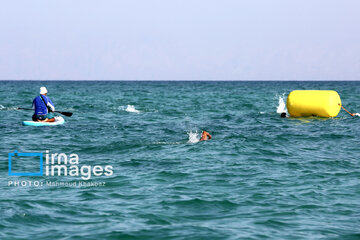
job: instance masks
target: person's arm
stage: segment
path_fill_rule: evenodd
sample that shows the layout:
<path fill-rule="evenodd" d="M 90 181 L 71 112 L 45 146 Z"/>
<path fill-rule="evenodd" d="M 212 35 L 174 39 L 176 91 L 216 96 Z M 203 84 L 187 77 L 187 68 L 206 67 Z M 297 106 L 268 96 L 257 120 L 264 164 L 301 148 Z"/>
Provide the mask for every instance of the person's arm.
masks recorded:
<path fill-rule="evenodd" d="M 212 137 L 208 132 L 207 135 L 209 139 L 209 140 L 213 138 Z"/>
<path fill-rule="evenodd" d="M 55 110 L 55 109 L 54 105 L 50 99 L 51 98 L 48 98 L 47 107 L 49 107 L 52 112 L 56 111 Z"/>

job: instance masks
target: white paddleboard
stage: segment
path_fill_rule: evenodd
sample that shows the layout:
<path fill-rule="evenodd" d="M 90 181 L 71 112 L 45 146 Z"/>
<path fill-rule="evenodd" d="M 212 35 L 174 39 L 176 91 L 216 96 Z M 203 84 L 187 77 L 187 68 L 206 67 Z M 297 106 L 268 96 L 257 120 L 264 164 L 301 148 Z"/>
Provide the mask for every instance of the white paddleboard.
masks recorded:
<path fill-rule="evenodd" d="M 59 116 L 55 117 L 55 122 L 46 122 L 30 121 L 24 121 L 21 123 L 25 126 L 52 126 L 61 125 L 65 123 L 65 121 L 63 117 Z"/>

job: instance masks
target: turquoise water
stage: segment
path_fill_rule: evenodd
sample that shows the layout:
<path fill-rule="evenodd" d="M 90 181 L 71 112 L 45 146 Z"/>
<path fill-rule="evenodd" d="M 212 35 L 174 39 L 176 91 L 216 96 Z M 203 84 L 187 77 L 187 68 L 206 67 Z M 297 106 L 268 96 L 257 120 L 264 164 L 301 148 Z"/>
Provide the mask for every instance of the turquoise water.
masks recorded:
<path fill-rule="evenodd" d="M 279 100 L 286 100 L 287 93 L 296 89 L 333 89 L 340 94 L 344 106 L 354 112 L 360 112 L 360 82 L 29 82 L 4 82 L 0 83 L 0 150 L 1 154 L 0 169 L 0 239 L 360 239 L 360 180 L 359 117 L 351 117 L 342 110 L 337 118 L 327 119 L 321 118 L 281 119 L 277 111 Z M 64 186 L 46 186 L 45 181 L 73 182 L 80 181 L 79 177 L 52 176 L 30 177 L 8 176 L 8 153 L 14 151 L 24 152 L 77 153 L 81 165 L 113 165 L 113 176 L 94 176 L 86 182 L 105 182 L 105 186 L 80 187 Z M 64 125 L 52 127 L 25 127 L 20 123 L 31 118 L 31 111 L 17 111 L 15 107 L 31 107 L 31 103 L 41 85 L 46 86 L 57 110 L 74 112 Z M 9 181 L 42 181 L 45 186 L 8 186 Z M 195 143 L 194 136 L 202 130 L 211 132 L 213 140 Z M 36 159 L 31 159 L 19 167 L 26 169 L 37 169 Z"/>

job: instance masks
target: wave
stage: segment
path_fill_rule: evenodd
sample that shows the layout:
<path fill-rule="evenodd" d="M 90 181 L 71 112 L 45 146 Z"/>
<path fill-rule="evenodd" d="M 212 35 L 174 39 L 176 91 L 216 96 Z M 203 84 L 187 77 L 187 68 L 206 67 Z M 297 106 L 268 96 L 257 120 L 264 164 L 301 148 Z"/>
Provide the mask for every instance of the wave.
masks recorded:
<path fill-rule="evenodd" d="M 238 207 L 238 203 L 226 199 L 222 200 L 211 199 L 206 199 L 194 198 L 188 197 L 187 199 L 177 200 L 164 200 L 160 203 L 165 206 L 169 205 L 174 206 L 178 206 L 183 208 L 194 209 L 201 209 L 201 211 L 206 211 L 210 209 L 213 211 L 230 211 Z"/>

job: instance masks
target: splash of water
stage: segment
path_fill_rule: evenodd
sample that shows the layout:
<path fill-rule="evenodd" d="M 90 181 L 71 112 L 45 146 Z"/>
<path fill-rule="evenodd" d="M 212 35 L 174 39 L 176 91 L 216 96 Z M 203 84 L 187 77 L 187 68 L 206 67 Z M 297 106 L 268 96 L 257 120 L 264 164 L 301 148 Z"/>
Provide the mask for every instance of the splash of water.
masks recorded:
<path fill-rule="evenodd" d="M 360 117 L 360 113 L 354 113 L 354 116 L 356 116 Z"/>
<path fill-rule="evenodd" d="M 199 138 L 197 130 L 194 132 L 191 131 L 187 133 L 189 137 L 188 142 L 189 143 L 195 143 L 199 142 Z"/>
<path fill-rule="evenodd" d="M 3 110 L 7 108 L 2 105 L 0 105 L 0 110 Z"/>
<path fill-rule="evenodd" d="M 285 98 L 284 94 L 281 96 L 279 96 L 277 110 L 276 112 L 280 114 L 284 112 L 288 113 L 287 112 L 286 105 L 284 99 Z"/>
<path fill-rule="evenodd" d="M 138 113 L 141 111 L 135 109 L 134 105 L 127 105 L 127 107 L 125 111 L 129 112 Z"/>

